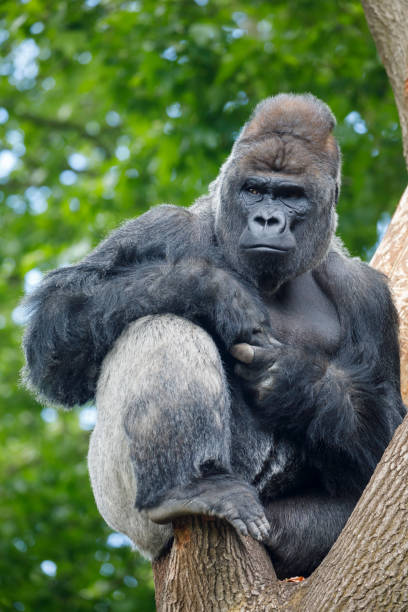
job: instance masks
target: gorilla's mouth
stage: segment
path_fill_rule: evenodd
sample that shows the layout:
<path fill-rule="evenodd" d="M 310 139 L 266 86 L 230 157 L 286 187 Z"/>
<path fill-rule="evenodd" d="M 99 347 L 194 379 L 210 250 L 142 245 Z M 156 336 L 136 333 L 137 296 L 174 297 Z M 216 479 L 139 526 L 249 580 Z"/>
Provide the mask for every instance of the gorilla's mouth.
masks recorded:
<path fill-rule="evenodd" d="M 292 249 L 288 248 L 283 248 L 269 245 L 261 244 L 257 244 L 255 245 L 247 246 L 243 247 L 245 251 L 267 252 L 271 252 L 283 254 L 287 253 Z"/>

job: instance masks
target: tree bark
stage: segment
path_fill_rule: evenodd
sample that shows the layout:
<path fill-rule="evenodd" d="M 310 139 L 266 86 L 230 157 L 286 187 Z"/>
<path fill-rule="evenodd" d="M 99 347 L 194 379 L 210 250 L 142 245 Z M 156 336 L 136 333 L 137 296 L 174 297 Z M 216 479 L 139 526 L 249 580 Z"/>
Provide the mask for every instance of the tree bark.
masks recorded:
<path fill-rule="evenodd" d="M 394 301 L 398 310 L 400 319 L 401 370 L 401 388 L 404 401 L 408 404 L 408 187 L 404 193 L 385 235 L 372 260 L 371 265 L 385 273 L 388 277 L 393 294 Z"/>
<path fill-rule="evenodd" d="M 272 588 L 277 581 L 272 565 L 264 548 L 250 537 L 241 536 L 224 521 L 203 517 L 192 517 L 175 521 L 175 540 L 170 554 L 154 564 L 157 610 L 165 612 L 193 611 L 198 612 L 240 610 L 259 610 L 259 602 L 263 601 L 266 610 L 277 610 L 279 602 L 278 593 L 274 593 Z"/>
<path fill-rule="evenodd" d="M 395 98 L 399 114 L 403 140 L 403 149 L 405 160 L 408 167 L 408 37 L 407 33 L 408 25 L 408 0 L 362 0 L 366 18 L 380 57 L 389 78 Z"/>
<path fill-rule="evenodd" d="M 248 537 L 239 536 L 226 522 L 200 517 L 193 517 L 174 522 L 175 538 L 171 551 L 163 558 L 153 564 L 158 612 L 249 612 L 253 611 L 322 612 L 330 611 L 355 612 L 368 610 L 402 612 L 408 612 L 408 415 L 397 431 L 355 509 L 338 539 L 322 563 L 307 580 L 300 582 L 278 581 L 263 546 Z M 368 23 L 393 88 L 401 123 L 405 161 L 408 165 L 408 0 L 362 0 Z M 408 403 L 408 187 L 371 264 L 387 274 L 400 317 L 401 331 L 401 376 L 403 397 Z"/>

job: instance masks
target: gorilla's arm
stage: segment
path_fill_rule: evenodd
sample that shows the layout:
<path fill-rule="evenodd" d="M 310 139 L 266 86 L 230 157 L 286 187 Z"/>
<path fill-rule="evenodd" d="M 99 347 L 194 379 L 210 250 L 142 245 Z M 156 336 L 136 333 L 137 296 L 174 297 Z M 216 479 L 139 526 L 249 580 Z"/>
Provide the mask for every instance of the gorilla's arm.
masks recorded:
<path fill-rule="evenodd" d="M 58 269 L 50 273 L 26 302 L 30 318 L 24 341 L 27 364 L 26 377 L 29 385 L 37 389 L 46 399 L 69 406 L 85 402 L 93 397 L 102 361 L 120 334 L 131 321 L 149 314 L 172 313 L 186 317 L 203 326 L 228 347 L 238 338 L 249 340 L 253 328 L 261 327 L 266 321 L 261 302 L 246 290 L 244 283 L 211 261 L 211 249 L 205 227 L 187 210 L 169 206 L 160 206 L 117 230 L 79 264 Z"/>
<path fill-rule="evenodd" d="M 303 446 L 311 469 L 318 469 L 326 490 L 334 494 L 346 491 L 361 492 L 390 441 L 395 430 L 405 415 L 399 389 L 399 355 L 397 315 L 387 287 L 381 275 L 360 262 L 349 263 L 343 284 L 338 261 L 335 273 L 338 295 L 334 296 L 342 320 L 343 336 L 339 351 L 332 357 L 292 346 L 277 344 L 262 348 L 252 347 L 255 354 L 251 364 L 238 366 L 238 373 L 252 394 L 252 401 L 262 426 Z"/>

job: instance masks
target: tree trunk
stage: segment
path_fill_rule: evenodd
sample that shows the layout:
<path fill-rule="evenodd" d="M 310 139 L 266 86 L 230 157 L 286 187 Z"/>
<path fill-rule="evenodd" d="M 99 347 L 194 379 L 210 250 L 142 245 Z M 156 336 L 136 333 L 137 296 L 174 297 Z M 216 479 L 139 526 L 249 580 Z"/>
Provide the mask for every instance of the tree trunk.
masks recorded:
<path fill-rule="evenodd" d="M 385 273 L 389 279 L 393 294 L 394 300 L 400 316 L 401 373 L 401 388 L 404 399 L 408 404 L 408 187 L 404 193 L 385 235 L 372 260 L 371 265 Z"/>
<path fill-rule="evenodd" d="M 393 90 L 399 115 L 402 132 L 404 157 L 408 167 L 408 114 L 407 110 L 408 102 L 408 4 L 407 0 L 362 0 L 364 11 L 372 35 L 375 41 L 380 58 L 384 65 Z"/>
<path fill-rule="evenodd" d="M 206 612 L 213 610 L 222 611 L 246 609 L 251 610 L 259 610 L 259 601 L 265 602 L 265 610 L 277 610 L 279 601 L 272 588 L 277 582 L 272 565 L 264 548 L 250 537 L 241 536 L 224 521 L 202 517 L 190 517 L 175 522 L 175 539 L 170 555 L 154 564 L 157 607 L 158 611 L 175 612 L 183 611 Z"/>
<path fill-rule="evenodd" d="M 403 424 L 399 427 L 360 500 L 335 544 L 322 563 L 307 580 L 296 582 L 278 581 L 263 546 L 248 537 L 242 537 L 225 522 L 201 517 L 192 517 L 175 522 L 175 542 L 167 556 L 153 564 L 158 612 L 239 612 L 284 610 L 288 612 L 363 611 L 379 611 L 408 612 L 408 416 Z M 368 23 L 394 91 L 402 129 L 405 159 L 408 163 L 408 0 L 362 0 Z M 401 321 L 401 368 L 403 398 L 408 402 L 408 192 L 407 188 L 384 238 L 370 264 L 388 274 Z"/>

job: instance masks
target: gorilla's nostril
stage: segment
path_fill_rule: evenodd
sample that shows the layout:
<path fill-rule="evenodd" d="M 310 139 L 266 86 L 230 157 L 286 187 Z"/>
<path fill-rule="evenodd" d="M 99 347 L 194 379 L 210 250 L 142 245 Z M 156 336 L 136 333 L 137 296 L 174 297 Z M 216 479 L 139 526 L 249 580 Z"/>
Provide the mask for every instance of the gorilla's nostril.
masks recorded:
<path fill-rule="evenodd" d="M 275 226 L 284 225 L 284 220 L 283 220 L 276 216 L 268 217 L 260 215 L 259 215 L 254 218 L 254 222 L 259 225 L 261 225 L 263 228 Z"/>
<path fill-rule="evenodd" d="M 257 216 L 254 218 L 254 222 L 258 224 L 263 226 L 264 228 L 268 222 L 268 220 L 261 216 Z"/>

